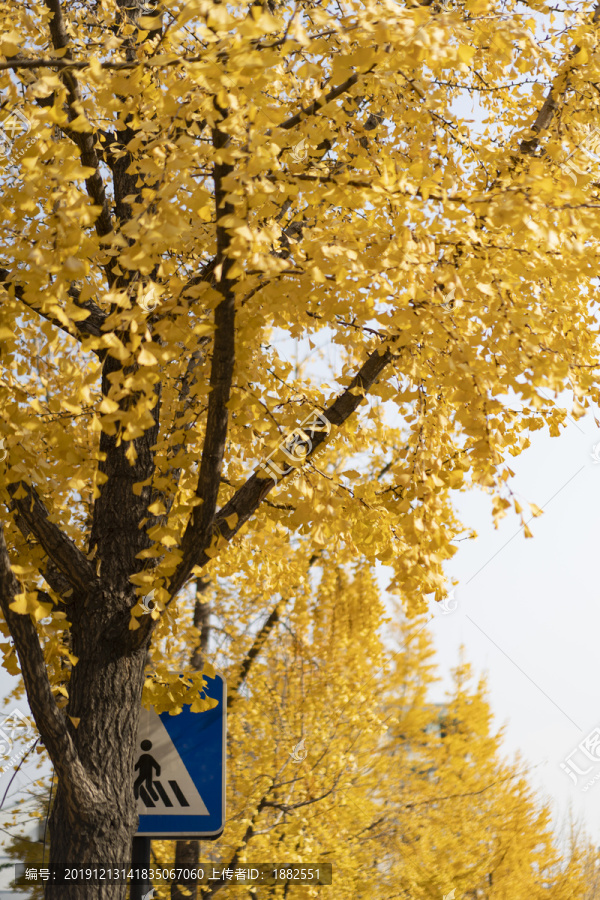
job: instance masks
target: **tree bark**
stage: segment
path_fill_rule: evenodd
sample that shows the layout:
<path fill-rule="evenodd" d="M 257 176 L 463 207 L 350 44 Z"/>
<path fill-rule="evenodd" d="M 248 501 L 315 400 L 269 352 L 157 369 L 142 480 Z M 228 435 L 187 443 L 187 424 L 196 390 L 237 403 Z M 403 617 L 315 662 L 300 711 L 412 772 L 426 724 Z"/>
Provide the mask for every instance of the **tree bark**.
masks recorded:
<path fill-rule="evenodd" d="M 137 733 L 146 659 L 146 647 L 128 654 L 122 652 L 114 636 L 121 615 L 107 612 L 111 605 L 109 601 L 95 613 L 96 623 L 82 618 L 73 622 L 73 650 L 79 661 L 73 668 L 69 689 L 68 726 L 76 750 L 94 790 L 94 800 L 83 809 L 76 801 L 72 784 L 66 779 L 59 779 L 55 803 L 50 820 L 50 862 L 75 868 L 104 867 L 113 869 L 130 867 L 132 840 L 136 830 L 138 819 L 133 791 L 134 758 L 137 750 Z M 47 884 L 45 897 L 51 900 L 125 900 L 126 885 L 108 881 L 98 884 Z"/>

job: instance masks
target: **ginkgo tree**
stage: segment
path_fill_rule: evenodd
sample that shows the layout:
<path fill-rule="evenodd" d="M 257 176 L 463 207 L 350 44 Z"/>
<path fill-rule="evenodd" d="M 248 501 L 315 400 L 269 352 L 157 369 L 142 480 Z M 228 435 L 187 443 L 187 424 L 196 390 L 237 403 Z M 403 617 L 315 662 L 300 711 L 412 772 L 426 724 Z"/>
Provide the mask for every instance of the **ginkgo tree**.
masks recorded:
<path fill-rule="evenodd" d="M 132 769 L 141 694 L 158 709 L 205 708 L 203 670 L 185 669 L 179 677 L 148 653 L 175 629 L 190 580 L 283 563 L 261 558 L 262 534 L 276 528 L 308 538 L 314 549 L 345 547 L 368 563 L 385 562 L 408 608 L 418 608 L 425 593 L 445 594 L 444 563 L 455 551 L 451 492 L 475 484 L 491 492 L 496 517 L 513 505 L 527 530 L 524 512 L 511 494 L 508 457 L 527 446 L 527 431 L 546 425 L 557 435 L 566 415 L 554 398 L 570 389 L 575 417 L 596 399 L 597 327 L 594 282 L 598 267 L 598 185 L 581 148 L 590 137 L 598 108 L 597 14 L 591 6 L 557 16 L 543 3 L 453 0 L 443 5 L 351 0 L 334 4 L 165 0 L 153 9 L 135 0 L 0 2 L 2 115 L 0 306 L 3 535 L 0 541 L 0 590 L 7 667 L 22 671 L 30 707 L 59 779 L 52 819 L 52 860 L 118 864 L 127 859 L 136 824 Z M 124 897 L 124 886 L 48 887 L 48 897 Z M 329 345 L 327 364 L 293 365 L 292 345 L 311 351 Z M 475 127 L 460 113 L 469 97 L 477 106 Z M 142 599 L 151 591 L 156 605 L 150 615 Z M 517 414 L 506 400 L 512 393 L 523 406 Z"/>
<path fill-rule="evenodd" d="M 502 729 L 495 733 L 483 678 L 474 684 L 470 667 L 463 658 L 453 672 L 453 685 L 445 703 L 433 708 L 427 697 L 433 681 L 431 638 L 422 618 L 401 625 L 398 637 L 401 651 L 393 658 L 388 683 L 388 728 L 384 745 L 393 763 L 383 757 L 378 782 L 385 812 L 379 847 L 384 888 L 380 896 L 403 896 L 425 900 L 451 893 L 466 900 L 507 897 L 523 900 L 530 897 L 566 898 L 585 895 L 585 890 L 593 881 L 595 850 L 581 835 L 562 856 L 551 828 L 551 809 L 536 796 L 527 781 L 525 766 L 519 759 L 509 762 L 502 755 Z M 593 872 L 585 874 L 586 863 Z"/>

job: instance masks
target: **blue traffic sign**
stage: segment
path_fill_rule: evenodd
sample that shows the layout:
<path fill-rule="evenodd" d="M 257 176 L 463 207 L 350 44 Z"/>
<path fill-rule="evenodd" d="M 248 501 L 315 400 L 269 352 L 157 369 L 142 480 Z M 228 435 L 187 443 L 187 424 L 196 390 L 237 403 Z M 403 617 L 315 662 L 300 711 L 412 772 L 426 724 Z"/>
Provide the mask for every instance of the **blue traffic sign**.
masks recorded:
<path fill-rule="evenodd" d="M 207 678 L 206 696 L 218 700 L 216 708 L 202 712 L 192 712 L 188 705 L 177 715 L 159 714 L 151 710 L 141 709 L 135 768 L 134 792 L 139 816 L 138 837 L 173 839 L 178 837 L 199 838 L 216 837 L 222 832 L 225 822 L 226 730 L 226 684 L 222 675 L 216 674 L 215 679 Z"/>

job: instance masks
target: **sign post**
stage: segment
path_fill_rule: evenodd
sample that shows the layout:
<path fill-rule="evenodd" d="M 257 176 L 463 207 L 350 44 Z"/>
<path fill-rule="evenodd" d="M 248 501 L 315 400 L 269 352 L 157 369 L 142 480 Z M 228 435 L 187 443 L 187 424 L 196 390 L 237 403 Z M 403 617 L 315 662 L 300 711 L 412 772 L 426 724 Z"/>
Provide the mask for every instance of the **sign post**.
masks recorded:
<path fill-rule="evenodd" d="M 136 837 L 133 840 L 131 866 L 132 870 L 144 870 L 148 871 L 150 867 L 151 852 L 151 842 L 150 838 Z M 137 879 L 131 881 L 130 888 L 129 900 L 145 900 L 152 889 L 152 885 L 149 878 L 137 880 Z"/>

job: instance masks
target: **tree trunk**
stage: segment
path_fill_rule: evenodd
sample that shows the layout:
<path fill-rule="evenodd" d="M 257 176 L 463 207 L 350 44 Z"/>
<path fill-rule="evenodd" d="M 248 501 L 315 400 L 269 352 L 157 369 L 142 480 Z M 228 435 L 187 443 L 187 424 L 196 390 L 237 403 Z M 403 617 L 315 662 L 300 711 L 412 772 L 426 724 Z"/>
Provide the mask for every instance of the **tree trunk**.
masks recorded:
<path fill-rule="evenodd" d="M 147 651 L 145 647 L 127 654 L 122 651 L 123 617 L 130 614 L 121 602 L 114 603 L 114 599 L 91 614 L 95 621 L 90 622 L 90 611 L 86 610 L 86 619 L 73 615 L 73 650 L 79 661 L 72 669 L 67 710 L 69 727 L 81 764 L 81 769 L 72 781 L 59 780 L 55 803 L 50 820 L 50 862 L 75 868 L 100 867 L 119 869 L 130 867 L 132 840 L 137 828 L 138 818 L 133 791 L 134 758 L 137 752 L 137 733 Z M 72 885 L 47 883 L 45 897 L 53 900 L 125 900 L 126 884 L 104 883 Z"/>

